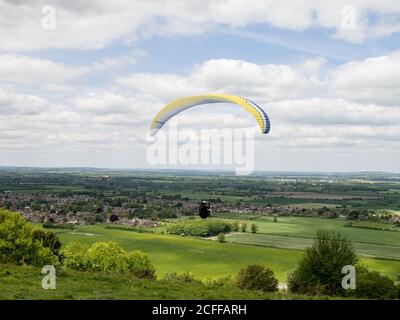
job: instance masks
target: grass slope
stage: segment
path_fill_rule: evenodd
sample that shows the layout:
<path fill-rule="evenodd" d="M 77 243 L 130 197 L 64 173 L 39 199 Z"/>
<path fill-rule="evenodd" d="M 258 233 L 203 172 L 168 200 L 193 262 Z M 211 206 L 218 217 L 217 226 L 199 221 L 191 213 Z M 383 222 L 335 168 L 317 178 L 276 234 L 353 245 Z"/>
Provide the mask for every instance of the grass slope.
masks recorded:
<path fill-rule="evenodd" d="M 178 272 L 191 272 L 197 279 L 203 279 L 236 274 L 242 267 L 251 263 L 259 263 L 272 269 L 280 282 L 286 282 L 287 273 L 294 269 L 299 259 L 303 253 L 298 250 L 276 248 L 230 243 L 219 243 L 215 241 L 187 238 L 176 236 L 153 233 L 138 233 L 130 231 L 106 229 L 104 225 L 80 226 L 76 231 L 54 230 L 59 235 L 62 242 L 67 243 L 73 240 L 77 240 L 83 243 L 89 244 L 99 241 L 117 241 L 125 250 L 141 250 L 147 254 L 157 269 L 158 277 L 172 270 Z M 400 261 L 392 261 L 365 259 L 366 264 L 392 277 L 396 277 L 400 270 Z"/>
<path fill-rule="evenodd" d="M 144 299 L 154 300 L 169 299 L 173 300 L 184 299 L 281 299 L 301 298 L 299 296 L 285 295 L 278 293 L 271 293 L 253 292 L 239 289 L 232 284 L 229 288 L 217 287 L 208 287 L 198 282 L 184 283 L 137 279 L 126 275 L 116 274 L 111 274 L 57 270 L 56 290 L 43 290 L 41 285 L 43 275 L 40 268 L 28 266 L 0 265 L 0 300 L 9 299 L 97 299 L 125 299 L 133 299 L 137 300 Z M 302 297 L 308 299 L 311 297 Z"/>

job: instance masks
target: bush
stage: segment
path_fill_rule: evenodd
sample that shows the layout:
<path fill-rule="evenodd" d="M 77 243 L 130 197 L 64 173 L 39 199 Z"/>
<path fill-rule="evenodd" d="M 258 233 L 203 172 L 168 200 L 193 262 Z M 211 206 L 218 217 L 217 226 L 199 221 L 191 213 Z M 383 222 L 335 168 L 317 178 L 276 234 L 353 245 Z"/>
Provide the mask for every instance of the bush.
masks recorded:
<path fill-rule="evenodd" d="M 398 290 L 393 280 L 390 279 L 390 278 L 375 271 L 366 271 L 357 273 L 356 280 L 356 288 L 354 292 L 355 297 L 359 298 L 380 299 L 394 299 L 398 298 Z"/>
<path fill-rule="evenodd" d="M 164 280 L 169 282 L 186 283 L 201 282 L 199 281 L 194 279 L 193 275 L 191 273 L 187 272 L 180 274 L 179 274 L 174 271 L 170 271 L 166 273 L 164 277 Z"/>
<path fill-rule="evenodd" d="M 240 227 L 241 232 L 246 232 L 247 230 L 247 223 L 242 223 Z"/>
<path fill-rule="evenodd" d="M 237 232 L 239 231 L 239 223 L 235 221 L 235 222 L 232 223 L 231 226 L 232 231 Z"/>
<path fill-rule="evenodd" d="M 59 239 L 53 232 L 41 230 L 39 229 L 34 229 L 32 233 L 33 239 L 40 241 L 45 248 L 49 248 L 53 254 L 59 257 L 60 258 L 61 241 Z"/>
<path fill-rule="evenodd" d="M 154 279 L 156 278 L 155 273 L 155 269 L 146 255 L 139 251 L 132 251 L 134 252 L 127 253 L 124 258 L 124 265 L 125 271 L 139 278 L 143 278 Z"/>
<path fill-rule="evenodd" d="M 237 283 L 238 287 L 242 289 L 255 290 L 260 290 L 266 292 L 273 292 L 278 290 L 278 280 L 274 276 L 274 272 L 271 270 L 260 265 L 252 264 L 240 270 L 237 276 Z"/>
<path fill-rule="evenodd" d="M 225 288 L 234 286 L 234 282 L 231 276 L 229 274 L 228 276 L 216 278 L 207 278 L 204 284 L 207 288 L 215 289 L 218 288 Z"/>
<path fill-rule="evenodd" d="M 252 223 L 251 226 L 251 232 L 254 234 L 257 232 L 258 228 L 256 224 Z"/>
<path fill-rule="evenodd" d="M 212 220 L 202 221 L 196 220 L 192 221 L 180 221 L 174 224 L 169 225 L 167 228 L 167 232 L 173 234 L 190 236 L 201 237 L 214 236 L 220 233 L 225 233 L 231 231 L 231 224 L 223 221 L 217 220 Z"/>
<path fill-rule="evenodd" d="M 351 242 L 344 237 L 342 237 L 339 233 L 323 231 L 319 231 L 315 240 L 311 247 L 307 248 L 296 269 L 288 277 L 288 287 L 291 292 L 305 294 L 316 294 L 337 295 L 344 294 L 344 290 L 340 284 L 344 275 L 341 272 L 343 266 L 350 265 L 356 266 L 358 259 L 353 246 Z"/>
<path fill-rule="evenodd" d="M 221 242 L 222 243 L 226 241 L 225 238 L 225 234 L 223 233 L 219 233 L 217 237 L 218 242 Z"/>
<path fill-rule="evenodd" d="M 30 265 L 41 266 L 48 264 L 57 265 L 59 260 L 57 256 L 54 254 L 49 246 L 45 246 L 42 239 L 34 238 L 34 227 L 23 218 L 19 213 L 6 211 L 0 209 L 0 263 L 26 264 Z"/>
<path fill-rule="evenodd" d="M 90 247 L 85 246 L 76 241 L 73 241 L 66 245 L 61 252 L 64 258 L 63 261 L 63 265 L 68 268 L 81 271 L 121 272 L 131 274 L 136 277 L 141 278 L 155 279 L 155 269 L 146 255 L 139 251 L 135 251 L 127 253 L 122 249 L 118 243 L 114 242 L 99 242 L 95 243 Z"/>
<path fill-rule="evenodd" d="M 63 265 L 69 268 L 80 271 L 85 271 L 90 269 L 90 264 L 89 259 L 87 255 L 87 249 L 89 248 L 76 241 L 72 241 L 65 246 L 61 251 L 63 258 Z"/>
<path fill-rule="evenodd" d="M 91 270 L 104 272 L 123 271 L 124 267 L 124 258 L 125 252 L 120 246 L 117 242 L 109 241 L 111 242 L 98 242 L 93 244 L 87 251 L 87 255 L 90 262 L 90 266 Z"/>

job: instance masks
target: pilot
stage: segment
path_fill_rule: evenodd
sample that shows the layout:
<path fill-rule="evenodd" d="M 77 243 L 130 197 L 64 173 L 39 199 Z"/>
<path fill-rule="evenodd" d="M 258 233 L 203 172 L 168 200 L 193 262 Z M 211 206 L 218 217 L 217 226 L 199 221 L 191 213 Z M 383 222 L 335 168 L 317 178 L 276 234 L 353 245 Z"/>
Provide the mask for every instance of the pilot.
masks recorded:
<path fill-rule="evenodd" d="M 206 201 L 202 201 L 199 206 L 199 214 L 202 219 L 205 219 L 210 216 L 210 206 Z"/>

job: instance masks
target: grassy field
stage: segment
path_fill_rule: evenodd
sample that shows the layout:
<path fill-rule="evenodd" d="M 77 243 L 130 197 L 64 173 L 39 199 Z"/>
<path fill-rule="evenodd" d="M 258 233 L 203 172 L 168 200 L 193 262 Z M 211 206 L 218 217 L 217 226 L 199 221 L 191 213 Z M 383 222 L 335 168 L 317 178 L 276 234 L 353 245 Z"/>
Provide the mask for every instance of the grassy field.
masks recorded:
<path fill-rule="evenodd" d="M 56 290 L 44 290 L 41 286 L 43 275 L 40 268 L 29 266 L 0 265 L 0 300 L 9 299 L 57 299 L 61 300 L 84 299 L 96 300 L 103 299 L 111 300 L 126 299 L 140 300 L 145 299 L 153 299 L 157 300 L 168 299 L 172 300 L 187 299 L 221 299 L 225 300 L 234 299 L 312 299 L 312 297 L 300 296 L 277 293 L 265 293 L 254 291 L 240 290 L 234 285 L 229 285 L 229 288 L 223 287 L 211 287 L 198 282 L 185 283 L 138 279 L 128 275 L 84 272 L 79 272 L 68 270 L 57 269 Z"/>
<path fill-rule="evenodd" d="M 60 237 L 63 243 L 67 243 L 72 240 L 76 240 L 89 244 L 99 241 L 117 241 L 125 250 L 141 250 L 148 254 L 157 269 L 157 275 L 161 276 L 171 270 L 178 272 L 191 272 L 197 279 L 203 279 L 236 274 L 242 267 L 251 263 L 257 263 L 267 266 L 273 270 L 280 282 L 286 282 L 287 273 L 295 268 L 297 262 L 303 253 L 299 250 L 267 247 L 232 243 L 219 243 L 215 241 L 189 238 L 157 233 L 138 233 L 130 231 L 107 229 L 102 225 L 93 225 L 89 226 L 83 226 L 74 231 L 54 230 Z M 369 259 L 362 259 L 367 265 L 394 278 L 400 273 L 400 261 Z"/>
<path fill-rule="evenodd" d="M 226 239 L 229 242 L 263 246 L 285 248 L 303 250 L 311 245 L 314 239 L 310 238 L 298 237 L 275 235 L 244 233 L 234 233 L 227 236 Z M 372 257 L 386 259 L 399 260 L 399 269 L 400 267 L 400 247 L 387 245 L 366 243 L 354 242 L 355 249 L 358 254 L 365 257 Z"/>
<path fill-rule="evenodd" d="M 258 233 L 299 237 L 313 238 L 318 230 L 330 230 L 342 233 L 351 240 L 355 242 L 388 245 L 392 246 L 394 245 L 399 247 L 399 260 L 400 258 L 400 233 L 389 231 L 374 230 L 357 228 L 344 227 L 345 222 L 344 220 L 301 217 L 279 217 L 278 222 L 274 223 L 272 217 L 261 217 L 248 222 L 257 223 L 258 229 Z"/>

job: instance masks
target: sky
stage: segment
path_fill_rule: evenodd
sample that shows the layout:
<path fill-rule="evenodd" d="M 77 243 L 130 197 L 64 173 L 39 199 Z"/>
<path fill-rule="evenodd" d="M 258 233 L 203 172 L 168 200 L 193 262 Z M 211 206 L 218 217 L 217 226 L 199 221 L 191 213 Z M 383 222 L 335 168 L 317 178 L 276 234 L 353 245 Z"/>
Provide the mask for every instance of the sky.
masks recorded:
<path fill-rule="evenodd" d="M 271 119 L 271 132 L 267 135 L 256 135 L 254 154 L 256 170 L 279 171 L 400 171 L 400 2 L 395 0 L 302 0 L 253 0 L 189 1 L 185 0 L 121 1 L 0 0 L 0 166 L 155 168 L 145 157 L 149 145 L 148 128 L 154 115 L 171 100 L 186 96 L 208 93 L 225 93 L 249 98 L 265 109 Z M 254 119 L 240 108 L 210 105 L 188 110 L 176 116 L 180 127 L 203 128 L 246 128 L 255 126 Z M 185 169 L 209 167 L 187 165 Z M 230 169 L 222 164 L 212 169 Z"/>

